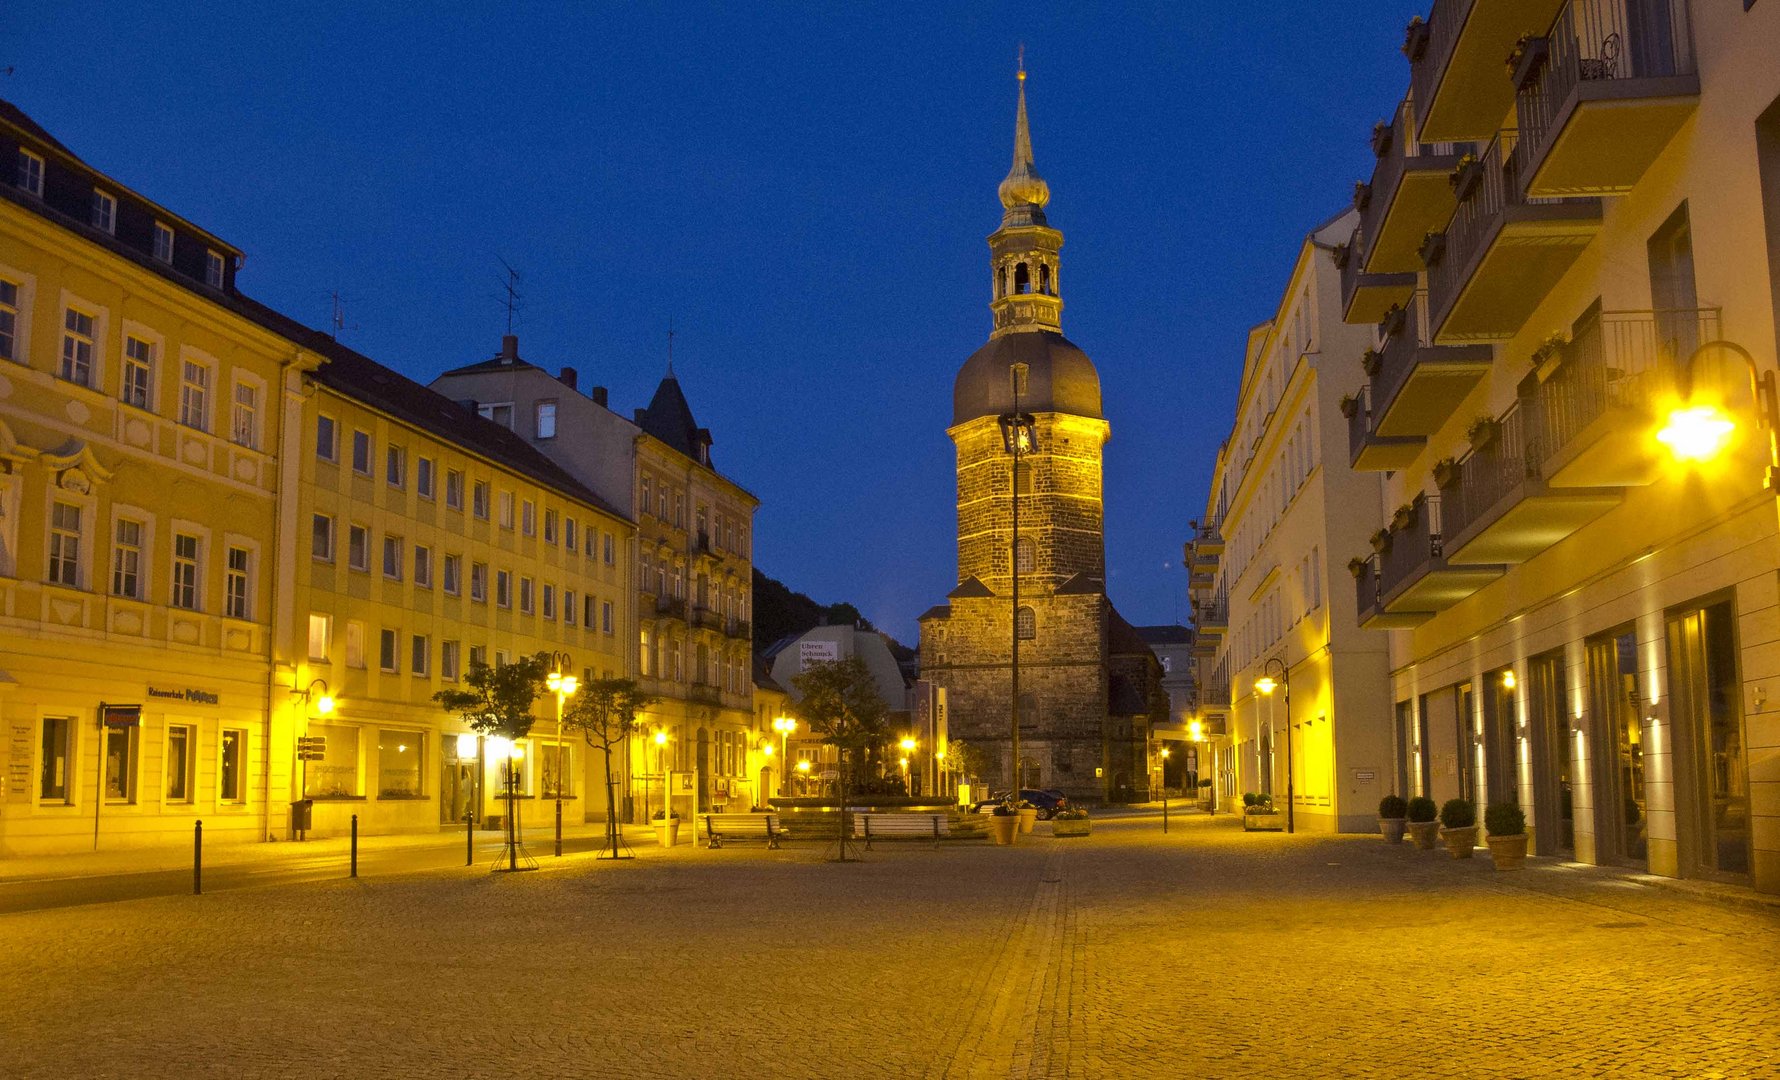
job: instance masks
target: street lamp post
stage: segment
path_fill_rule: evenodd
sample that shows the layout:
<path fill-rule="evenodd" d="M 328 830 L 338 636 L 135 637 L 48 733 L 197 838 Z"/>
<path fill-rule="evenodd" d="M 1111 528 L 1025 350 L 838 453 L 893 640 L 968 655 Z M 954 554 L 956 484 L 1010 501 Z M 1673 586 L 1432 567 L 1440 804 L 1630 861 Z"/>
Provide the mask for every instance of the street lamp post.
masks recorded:
<path fill-rule="evenodd" d="M 1292 731 L 1290 709 L 1289 670 L 1282 659 L 1274 656 L 1265 662 L 1262 676 L 1255 681 L 1255 690 L 1268 697 L 1276 688 L 1283 690 L 1287 747 L 1287 834 L 1294 833 L 1295 792 L 1293 770 Z M 1280 678 L 1274 679 L 1271 674 L 1277 664 Z"/>
<path fill-rule="evenodd" d="M 780 764 L 778 769 L 779 793 L 782 798 L 789 795 L 788 779 L 786 772 L 789 766 L 788 747 L 788 737 L 795 729 L 798 723 L 794 718 L 780 716 L 774 719 L 771 726 L 781 735 Z"/>
<path fill-rule="evenodd" d="M 900 759 L 905 789 L 905 795 L 913 795 L 910 779 L 909 765 L 910 757 L 919 744 L 912 736 L 906 736 L 900 740 L 899 746 L 902 752 Z"/>
<path fill-rule="evenodd" d="M 564 701 L 578 691 L 578 680 L 576 676 L 564 673 L 562 669 L 572 663 L 567 653 L 559 653 L 552 656 L 555 667 L 546 677 L 547 688 L 556 695 L 556 722 L 555 739 L 556 743 L 554 788 L 555 802 L 555 830 L 554 855 L 560 858 L 562 854 L 562 791 L 565 779 L 565 770 L 562 733 Z"/>
<path fill-rule="evenodd" d="M 1030 368 L 1026 363 L 1013 363 L 1009 370 L 1013 411 L 1000 417 L 1005 450 L 1012 458 L 1011 481 L 1012 536 L 1009 554 L 1012 604 L 1011 664 L 1011 702 L 1012 798 L 1017 801 L 1023 785 L 1019 743 L 1020 711 L 1019 672 L 1020 611 L 1019 588 L 1019 477 L 1021 457 L 1030 452 L 1035 444 L 1035 424 L 1033 418 L 1020 410 L 1020 393 Z"/>
<path fill-rule="evenodd" d="M 1160 748 L 1159 753 L 1160 763 L 1159 768 L 1163 810 L 1163 830 L 1166 835 L 1169 830 L 1169 814 L 1168 791 L 1166 783 L 1166 762 L 1171 752 L 1165 746 Z"/>

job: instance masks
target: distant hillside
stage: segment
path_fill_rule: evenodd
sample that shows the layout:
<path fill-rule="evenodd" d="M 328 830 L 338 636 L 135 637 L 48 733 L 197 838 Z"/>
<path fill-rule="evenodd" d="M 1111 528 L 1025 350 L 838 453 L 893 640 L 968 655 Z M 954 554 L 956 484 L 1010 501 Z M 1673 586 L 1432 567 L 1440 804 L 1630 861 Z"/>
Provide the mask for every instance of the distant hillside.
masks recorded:
<path fill-rule="evenodd" d="M 877 630 L 852 604 L 844 602 L 823 605 L 806 595 L 792 590 L 781 582 L 765 575 L 756 567 L 753 571 L 753 640 L 757 650 L 765 649 L 783 638 L 803 633 L 820 625 L 854 625 L 867 630 Z M 893 655 L 900 661 L 913 660 L 914 651 L 885 634 Z"/>

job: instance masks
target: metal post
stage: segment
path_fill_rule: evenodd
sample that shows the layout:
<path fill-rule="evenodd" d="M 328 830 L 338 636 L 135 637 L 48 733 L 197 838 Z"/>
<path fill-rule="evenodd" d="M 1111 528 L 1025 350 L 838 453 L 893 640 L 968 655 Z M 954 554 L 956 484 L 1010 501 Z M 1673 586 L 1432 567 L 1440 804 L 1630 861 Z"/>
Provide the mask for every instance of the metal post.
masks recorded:
<path fill-rule="evenodd" d="M 202 823 L 199 819 L 194 825 L 193 888 L 194 895 L 202 895 L 201 881 L 202 839 Z"/>
<path fill-rule="evenodd" d="M 1020 710 L 1019 675 L 1019 574 L 1018 569 L 1019 505 L 1018 476 L 1020 460 L 1020 364 L 1010 368 L 1013 411 L 1013 426 L 1010 430 L 1012 462 L 1010 486 L 1011 494 L 1012 541 L 1009 552 L 1012 602 L 1011 625 L 1011 721 L 1012 783 L 1010 797 L 1017 806 L 1022 788 L 1019 730 Z"/>
<path fill-rule="evenodd" d="M 1284 681 L 1285 720 L 1288 758 L 1287 765 L 1288 834 L 1295 833 L 1295 808 L 1294 761 L 1292 745 L 1292 730 L 1290 706 L 1289 669 L 1282 672 Z"/>
<path fill-rule="evenodd" d="M 466 866 L 473 865 L 474 857 L 474 835 L 475 813 L 473 808 L 465 813 L 466 831 Z"/>
<path fill-rule="evenodd" d="M 1165 836 L 1169 830 L 1169 808 L 1166 784 L 1165 767 L 1164 767 L 1162 780 L 1163 824 L 1163 829 Z"/>
<path fill-rule="evenodd" d="M 350 859 L 350 877 L 354 878 L 358 877 L 358 816 L 355 812 L 351 818 Z"/>
<path fill-rule="evenodd" d="M 559 797 L 555 805 L 555 834 L 554 855 L 560 858 L 562 854 L 562 805 Z M 561 778 L 559 773 L 558 784 L 560 789 Z M 560 752 L 558 767 L 560 771 Z"/>

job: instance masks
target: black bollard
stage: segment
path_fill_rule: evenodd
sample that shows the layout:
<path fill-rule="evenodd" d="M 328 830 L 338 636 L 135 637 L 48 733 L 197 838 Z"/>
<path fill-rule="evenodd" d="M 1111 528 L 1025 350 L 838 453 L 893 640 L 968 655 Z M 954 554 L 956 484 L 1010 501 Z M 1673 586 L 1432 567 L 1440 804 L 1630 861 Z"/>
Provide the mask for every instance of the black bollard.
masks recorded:
<path fill-rule="evenodd" d="M 466 828 L 466 866 L 474 865 L 474 824 L 475 820 L 474 813 L 470 812 L 465 814 Z"/>
<path fill-rule="evenodd" d="M 194 823 L 194 842 L 193 891 L 194 895 L 201 895 L 202 824 L 200 819 Z"/>
<path fill-rule="evenodd" d="M 555 805 L 555 834 L 554 857 L 562 857 L 562 805 L 559 798 Z"/>
<path fill-rule="evenodd" d="M 358 877 L 358 815 L 354 814 L 351 819 L 350 864 L 350 877 L 354 878 Z"/>

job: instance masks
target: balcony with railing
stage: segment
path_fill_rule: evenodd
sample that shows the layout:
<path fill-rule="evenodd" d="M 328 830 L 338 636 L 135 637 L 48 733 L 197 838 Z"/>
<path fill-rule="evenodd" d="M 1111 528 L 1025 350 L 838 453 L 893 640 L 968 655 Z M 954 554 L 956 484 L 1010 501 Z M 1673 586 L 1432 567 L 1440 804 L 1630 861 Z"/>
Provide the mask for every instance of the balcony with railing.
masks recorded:
<path fill-rule="evenodd" d="M 1215 566 L 1216 560 L 1224 554 L 1225 542 L 1218 522 L 1201 523 L 1193 520 L 1190 524 L 1192 531 L 1192 537 L 1190 541 L 1192 562 Z"/>
<path fill-rule="evenodd" d="M 1375 354 L 1365 358 L 1372 385 L 1372 434 L 1386 438 L 1425 438 L 1440 430 L 1493 365 L 1494 348 L 1488 344 L 1437 345 L 1432 333 L 1427 293 L 1417 290 L 1406 307 L 1390 313 L 1380 324 L 1381 343 Z"/>
<path fill-rule="evenodd" d="M 1357 393 L 1344 398 L 1341 405 L 1348 427 L 1351 467 L 1356 471 L 1396 471 L 1411 465 L 1426 445 L 1426 438 L 1381 436 L 1374 434 L 1370 384 L 1361 386 Z"/>
<path fill-rule="evenodd" d="M 1426 23 L 1412 22 L 1406 34 L 1403 50 L 1410 61 L 1412 94 L 1418 105 L 1418 138 L 1425 142 L 1451 142 L 1487 139 L 1513 104 L 1513 85 L 1504 75 L 1503 62 L 1523 35 L 1537 35 L 1551 25 L 1563 0 L 1435 0 Z"/>
<path fill-rule="evenodd" d="M 1376 541 L 1377 593 L 1373 626 L 1413 626 L 1448 608 L 1500 577 L 1506 570 L 1502 565 L 1474 564 L 1447 557 L 1441 497 L 1418 495 L 1412 503 L 1398 510 L 1387 532 Z"/>
<path fill-rule="evenodd" d="M 699 603 L 692 608 L 692 625 L 701 628 L 715 630 L 720 630 L 723 623 L 723 617 L 714 609 Z"/>
<path fill-rule="evenodd" d="M 1194 602 L 1193 607 L 1194 624 L 1198 638 L 1202 640 L 1207 638 L 1218 639 L 1228 630 L 1229 620 L 1229 608 L 1227 596 L 1221 592 L 1211 597 Z"/>
<path fill-rule="evenodd" d="M 1534 198 L 1523 193 L 1523 163 L 1516 130 L 1499 131 L 1476 160 L 1464 163 L 1453 175 L 1458 205 L 1445 233 L 1430 237 L 1422 249 L 1428 272 L 1430 324 L 1435 342 L 1444 344 L 1511 339 L 1601 228 L 1602 210 L 1599 198 Z"/>
<path fill-rule="evenodd" d="M 688 686 L 688 700 L 701 704 L 716 705 L 722 705 L 723 692 L 720 687 L 711 683 L 695 681 Z"/>
<path fill-rule="evenodd" d="M 1473 427 L 1471 451 L 1439 478 L 1448 558 L 1467 563 L 1519 564 L 1543 552 L 1620 504 L 1624 493 L 1620 487 L 1551 487 L 1543 477 L 1545 442 L 1537 394 L 1526 394 L 1500 417 Z"/>
<path fill-rule="evenodd" d="M 1374 128 L 1373 146 L 1377 160 L 1370 182 L 1356 186 L 1355 204 L 1360 213 L 1359 231 L 1367 238 L 1361 270 L 1376 274 L 1416 273 L 1423 267 L 1418 250 L 1426 233 L 1444 228 L 1457 205 L 1450 177 L 1463 153 L 1475 150 L 1471 143 L 1421 143 L 1414 137 L 1411 99 L 1400 102 L 1391 123 Z"/>
<path fill-rule="evenodd" d="M 658 617 L 684 620 L 686 616 L 686 603 L 684 599 L 663 595 L 657 597 L 655 603 L 655 612 Z"/>
<path fill-rule="evenodd" d="M 1536 399 L 1547 451 L 1541 470 L 1547 484 L 1554 488 L 1646 486 L 1660 478 L 1661 462 L 1649 433 L 1674 393 L 1676 368 L 1701 344 L 1720 338 L 1718 309 L 1604 312 L 1579 324 L 1574 338 L 1554 348 L 1556 365 L 1539 385 Z"/>
<path fill-rule="evenodd" d="M 1370 272 L 1365 269 L 1367 258 L 1367 239 L 1363 230 L 1357 226 L 1348 243 L 1335 248 L 1333 255 L 1339 271 L 1344 321 L 1351 323 L 1374 323 L 1390 308 L 1401 305 L 1414 289 L 1416 278 L 1414 271 L 1392 273 Z"/>
<path fill-rule="evenodd" d="M 1697 107 L 1700 87 L 1686 0 L 1569 0 L 1558 15 L 1547 37 L 1531 40 L 1518 55 L 1514 76 L 1526 190 L 1535 197 L 1628 192 Z"/>
<path fill-rule="evenodd" d="M 745 640 L 751 640 L 751 624 L 749 620 L 732 619 L 727 623 L 726 632 L 729 637 Z"/>

